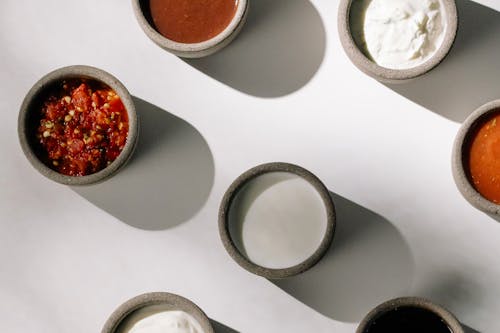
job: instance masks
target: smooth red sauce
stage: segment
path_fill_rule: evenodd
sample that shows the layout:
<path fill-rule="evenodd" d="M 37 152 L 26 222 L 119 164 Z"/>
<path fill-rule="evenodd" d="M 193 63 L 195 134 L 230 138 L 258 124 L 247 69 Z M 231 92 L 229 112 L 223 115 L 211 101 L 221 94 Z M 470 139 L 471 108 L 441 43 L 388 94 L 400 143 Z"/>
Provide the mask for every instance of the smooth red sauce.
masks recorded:
<path fill-rule="evenodd" d="M 129 128 L 127 112 L 119 96 L 110 88 L 98 82 L 83 80 L 73 80 L 64 82 L 47 96 L 40 109 L 40 119 L 36 134 L 36 138 L 40 145 L 41 157 L 48 166 L 62 174 L 72 176 L 84 176 L 100 171 L 116 159 L 125 146 Z"/>
<path fill-rule="evenodd" d="M 196 43 L 208 40 L 218 35 L 229 25 L 235 14 L 239 0 L 149 0 L 151 16 L 157 31 L 167 38 L 174 41 L 184 43 Z"/>
<path fill-rule="evenodd" d="M 497 204 L 500 204 L 500 109 L 479 124 L 477 131 L 471 141 L 469 156 L 469 171 L 474 186 L 479 193 L 487 199 Z"/>

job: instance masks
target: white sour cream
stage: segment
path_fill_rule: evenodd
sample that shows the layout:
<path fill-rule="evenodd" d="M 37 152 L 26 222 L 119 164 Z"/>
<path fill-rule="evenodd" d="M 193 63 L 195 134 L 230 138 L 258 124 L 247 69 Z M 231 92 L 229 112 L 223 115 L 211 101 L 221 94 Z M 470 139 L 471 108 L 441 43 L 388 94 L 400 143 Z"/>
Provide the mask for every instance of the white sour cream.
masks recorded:
<path fill-rule="evenodd" d="M 197 320 L 189 314 L 183 311 L 164 311 L 145 316 L 141 319 L 137 320 L 131 322 L 120 330 L 120 333 L 203 333 L 203 329 Z"/>
<path fill-rule="evenodd" d="M 350 19 L 353 36 L 359 46 L 365 49 L 366 53 L 380 66 L 393 69 L 406 69 L 415 67 L 427 61 L 439 48 L 443 41 L 446 28 L 444 8 L 440 0 L 355 0 L 352 5 Z"/>
<path fill-rule="evenodd" d="M 327 226 L 327 215 L 325 206 L 319 193 L 308 181 L 292 174 L 281 172 L 275 172 L 262 175 L 249 182 L 235 197 L 229 211 L 231 237 L 240 251 L 251 261 L 256 264 L 267 268 L 278 269 L 291 267 L 301 263 L 310 257 L 318 248 L 324 237 Z"/>

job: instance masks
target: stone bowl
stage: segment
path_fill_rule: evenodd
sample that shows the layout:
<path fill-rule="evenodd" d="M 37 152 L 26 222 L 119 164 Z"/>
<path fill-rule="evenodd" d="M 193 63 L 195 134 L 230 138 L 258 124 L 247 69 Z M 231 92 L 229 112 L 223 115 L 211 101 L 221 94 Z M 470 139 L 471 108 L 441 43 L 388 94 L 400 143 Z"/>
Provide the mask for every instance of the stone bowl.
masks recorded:
<path fill-rule="evenodd" d="M 452 331 L 449 333 L 464 333 L 464 329 L 458 320 L 447 310 L 441 306 L 423 298 L 413 297 L 404 297 L 402 298 L 397 298 L 383 303 L 375 308 L 365 316 L 357 328 L 356 333 L 365 333 L 365 331 L 372 322 L 385 313 L 400 307 L 404 307 L 409 306 L 424 309 L 434 313 L 442 319 Z"/>
<path fill-rule="evenodd" d="M 122 83 L 112 75 L 100 69 L 88 66 L 69 66 L 51 72 L 40 79 L 28 92 L 21 106 L 18 118 L 18 134 L 21 147 L 25 155 L 34 168 L 48 178 L 56 182 L 67 185 L 88 185 L 101 182 L 117 173 L 128 161 L 134 152 L 137 143 L 139 132 L 139 123 L 132 97 Z M 36 128 L 36 118 L 33 117 L 33 110 L 39 108 L 41 102 L 48 90 L 52 88 L 54 84 L 59 83 L 67 79 L 77 79 L 81 78 L 99 81 L 105 84 L 114 90 L 120 97 L 127 111 L 129 122 L 129 131 L 126 144 L 119 156 L 108 166 L 96 173 L 84 176 L 70 176 L 61 174 L 47 166 L 37 155 L 36 142 L 34 142 L 33 133 Z"/>
<path fill-rule="evenodd" d="M 218 35 L 208 40 L 198 43 L 182 43 L 171 40 L 163 36 L 155 28 L 149 10 L 149 2 L 146 0 L 132 0 L 133 8 L 136 17 L 142 29 L 151 40 L 163 49 L 183 58 L 199 58 L 208 56 L 222 49 L 226 46 L 238 35 L 247 19 L 249 4 L 249 0 L 238 0 L 238 6 L 235 14 L 229 25 Z"/>
<path fill-rule="evenodd" d="M 483 119 L 492 113 L 500 111 L 500 100 L 495 100 L 484 105 L 475 110 L 464 122 L 459 130 L 454 143 L 452 155 L 452 169 L 453 175 L 456 185 L 463 196 L 470 204 L 489 215 L 497 219 L 500 219 L 500 205 L 496 204 L 485 198 L 475 189 L 470 180 L 468 173 L 468 169 L 464 160 L 469 148 L 471 135 L 476 129 L 477 124 Z"/>
<path fill-rule="evenodd" d="M 435 52 L 433 56 L 425 62 L 415 67 L 406 69 L 393 69 L 382 67 L 365 55 L 355 41 L 351 31 L 350 18 L 350 12 L 352 3 L 359 0 L 340 0 L 338 15 L 338 30 L 341 43 L 348 57 L 362 72 L 384 83 L 393 84 L 406 82 L 421 76 L 429 72 L 441 63 L 449 53 L 454 43 L 457 34 L 458 26 L 458 15 L 455 0 L 441 0 L 445 10 L 446 16 L 446 29 L 443 41 L 439 49 Z"/>
<path fill-rule="evenodd" d="M 215 333 L 210 321 L 206 315 L 196 304 L 185 298 L 174 294 L 162 292 L 154 292 L 140 295 L 129 300 L 117 308 L 111 315 L 104 325 L 101 333 L 112 333 L 119 332 L 120 325 L 124 323 L 135 313 L 141 310 L 154 309 L 155 311 L 151 310 L 152 312 L 161 311 L 183 311 L 191 315 L 198 321 L 202 328 L 204 333 Z"/>
<path fill-rule="evenodd" d="M 327 252 L 333 240 L 336 224 L 336 213 L 333 201 L 328 190 L 322 182 L 313 174 L 304 168 L 292 164 L 277 162 L 257 166 L 244 173 L 235 180 L 230 186 L 226 192 L 222 200 L 219 211 L 219 229 L 220 237 L 225 248 L 228 253 L 241 267 L 254 274 L 270 279 L 281 279 L 293 276 L 304 272 L 311 268 L 320 261 Z M 275 269 L 261 266 L 254 263 L 241 253 L 231 235 L 230 230 L 230 226 L 229 211 L 236 195 L 247 183 L 256 178 L 265 174 L 276 172 L 283 172 L 298 176 L 310 183 L 318 192 L 321 197 L 326 209 L 327 221 L 326 231 L 322 240 L 315 252 L 304 261 L 292 267 Z"/>

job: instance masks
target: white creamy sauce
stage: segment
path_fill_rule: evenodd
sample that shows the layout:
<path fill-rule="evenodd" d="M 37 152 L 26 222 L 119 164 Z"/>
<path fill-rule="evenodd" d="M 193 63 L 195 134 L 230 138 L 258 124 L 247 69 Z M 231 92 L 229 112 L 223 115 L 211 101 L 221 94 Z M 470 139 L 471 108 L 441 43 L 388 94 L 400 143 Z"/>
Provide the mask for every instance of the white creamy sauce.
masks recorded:
<path fill-rule="evenodd" d="M 263 267 L 276 269 L 292 267 L 302 262 L 308 258 L 316 251 L 324 237 L 327 226 L 327 215 L 325 206 L 320 195 L 312 185 L 302 178 L 288 173 L 276 172 L 263 175 L 251 181 L 236 195 L 229 212 L 231 236 L 239 250 L 252 262 Z"/>
<path fill-rule="evenodd" d="M 203 333 L 202 327 L 194 317 L 183 311 L 163 311 L 161 312 L 144 315 L 144 314 L 138 318 L 136 316 L 135 320 L 130 320 L 118 331 L 121 333 Z"/>
<path fill-rule="evenodd" d="M 446 28 L 444 8 L 440 0 L 356 0 L 352 3 L 350 18 L 352 32 L 358 46 L 362 47 L 375 62 L 381 66 L 393 69 L 404 69 L 416 67 L 429 59 L 439 48 L 443 41 Z"/>

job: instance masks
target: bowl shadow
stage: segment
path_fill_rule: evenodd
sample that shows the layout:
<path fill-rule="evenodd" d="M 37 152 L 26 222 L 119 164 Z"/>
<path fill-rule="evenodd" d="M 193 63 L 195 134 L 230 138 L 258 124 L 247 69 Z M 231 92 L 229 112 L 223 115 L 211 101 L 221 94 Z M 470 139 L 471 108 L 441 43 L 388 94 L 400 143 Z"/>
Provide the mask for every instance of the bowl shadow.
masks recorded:
<path fill-rule="evenodd" d="M 146 230 L 161 230 L 171 228 L 188 220 L 200 210 L 207 200 L 214 182 L 214 162 L 209 146 L 203 137 L 194 127 L 183 120 L 137 97 L 133 97 L 141 127 L 137 148 L 131 160 L 123 170 L 105 182 L 96 185 L 84 187 L 72 187 L 72 190 L 92 203 L 130 226 Z"/>
<path fill-rule="evenodd" d="M 212 319 L 210 319 L 210 321 L 214 329 L 215 333 L 239 333 L 239 332 L 219 322 Z M 469 333 L 468 331 L 467 333 Z"/>
<path fill-rule="evenodd" d="M 414 261 L 409 247 L 400 232 L 387 220 L 381 216 L 338 195 L 331 193 L 337 212 L 337 228 L 332 247 L 326 255 L 316 266 L 302 274 L 288 279 L 271 281 L 277 286 L 298 300 L 324 315 L 334 320 L 351 323 L 359 321 L 375 306 L 389 299 L 408 294 L 411 285 L 414 268 Z"/>
<path fill-rule="evenodd" d="M 219 52 L 206 58 L 194 59 L 182 59 L 187 63 L 209 76 L 244 93 L 259 97 L 270 98 L 283 96 L 291 93 L 306 85 L 318 70 L 323 60 L 326 47 L 326 32 L 320 14 L 309 0 L 250 0 L 248 19 L 239 36 L 225 48 Z"/>
<path fill-rule="evenodd" d="M 500 98 L 500 92 L 498 88 L 498 79 L 500 75 L 500 13 L 492 9 L 469 0 L 456 0 L 459 17 L 459 29 L 454 46 L 443 63 L 426 75 L 404 84 L 384 84 L 389 88 L 403 96 L 424 107 L 446 118 L 459 123 L 463 122 L 472 111 L 488 101 Z"/>
<path fill-rule="evenodd" d="M 431 300 L 443 306 L 457 316 L 458 319 L 465 320 L 465 315 L 469 318 L 479 318 L 486 319 L 481 309 L 483 306 L 484 290 L 480 284 L 475 280 L 471 279 L 461 272 L 455 270 L 445 271 L 441 271 L 434 270 L 434 273 L 439 275 L 433 276 L 431 280 L 419 287 L 416 291 L 417 295 Z M 462 323 L 465 333 L 478 333 L 480 332 Z"/>
<path fill-rule="evenodd" d="M 466 325 L 462 324 L 465 333 L 479 333 L 481 332 L 477 331 Z"/>

